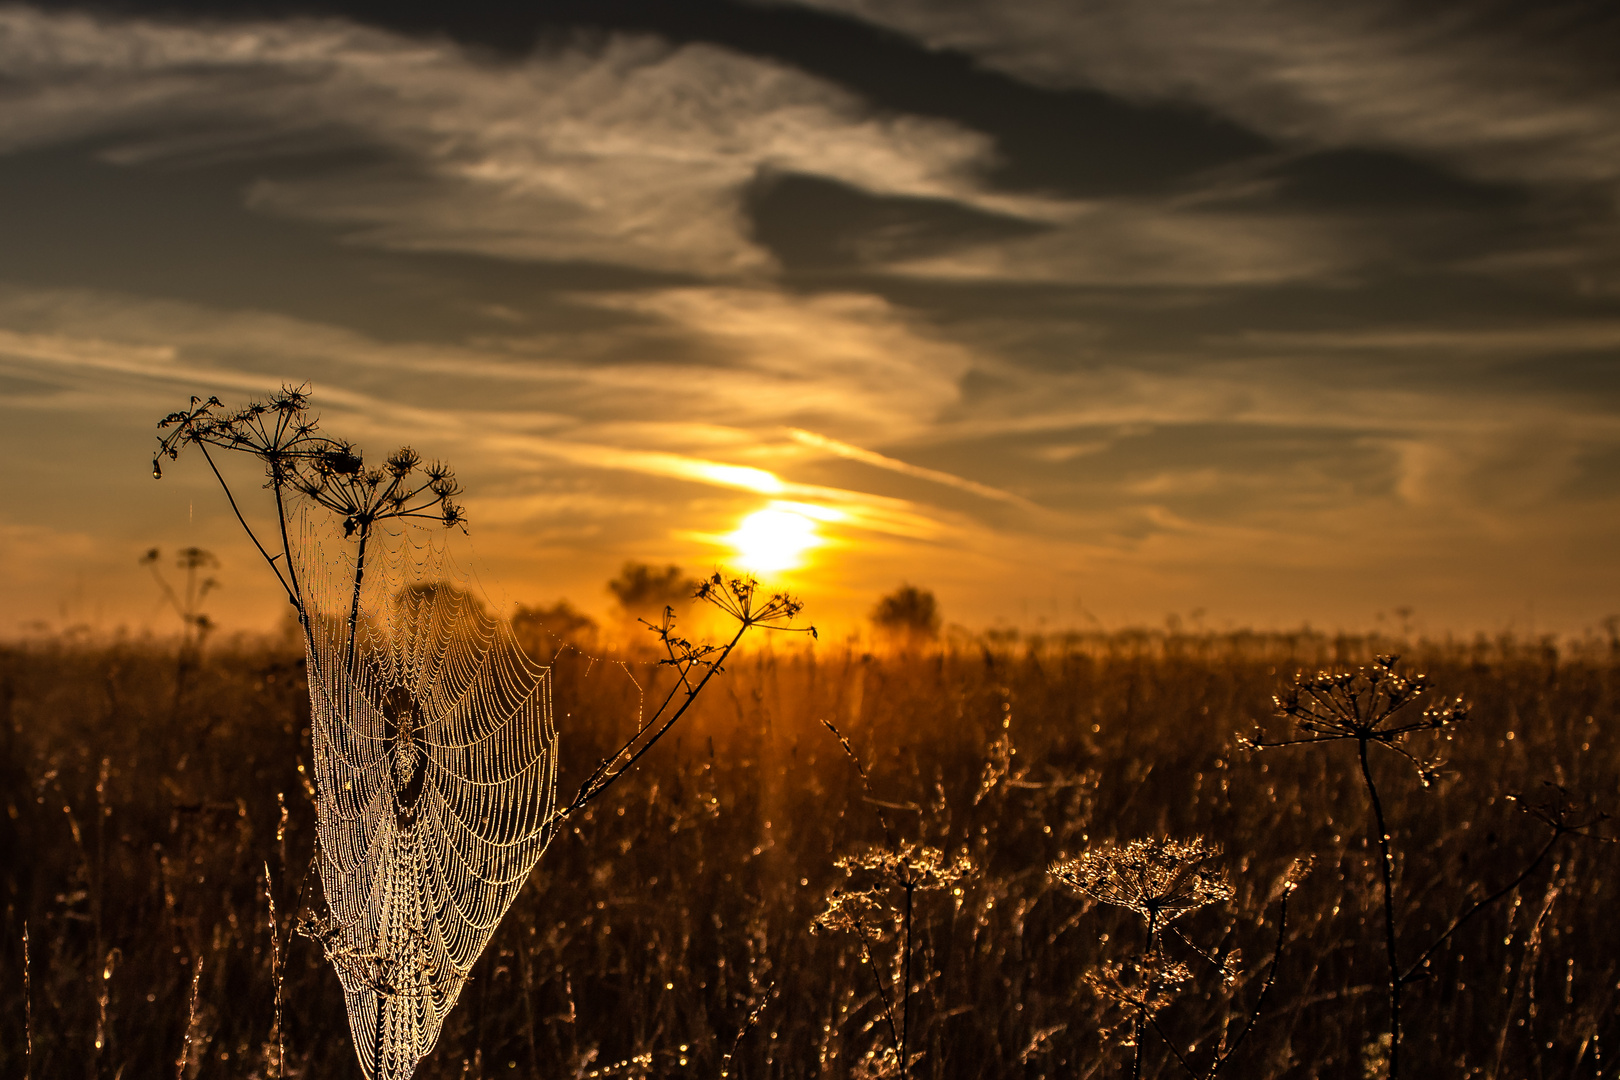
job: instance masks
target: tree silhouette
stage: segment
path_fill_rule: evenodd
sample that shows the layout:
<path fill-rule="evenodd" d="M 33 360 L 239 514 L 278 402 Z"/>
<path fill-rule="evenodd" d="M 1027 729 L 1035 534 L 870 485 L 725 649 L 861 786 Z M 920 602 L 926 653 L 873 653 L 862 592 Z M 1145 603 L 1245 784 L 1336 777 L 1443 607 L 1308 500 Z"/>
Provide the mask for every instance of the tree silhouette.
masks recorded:
<path fill-rule="evenodd" d="M 692 600 L 699 583 L 685 576 L 679 567 L 672 564 L 660 569 L 645 563 L 629 561 L 623 565 L 620 575 L 608 582 L 607 588 L 612 592 L 627 615 L 634 617 L 659 612 L 665 607 L 683 606 Z"/>
<path fill-rule="evenodd" d="M 909 584 L 902 584 L 899 588 L 879 600 L 869 617 L 880 632 L 912 639 L 932 639 L 938 636 L 941 621 L 937 601 L 932 591 L 918 588 Z"/>

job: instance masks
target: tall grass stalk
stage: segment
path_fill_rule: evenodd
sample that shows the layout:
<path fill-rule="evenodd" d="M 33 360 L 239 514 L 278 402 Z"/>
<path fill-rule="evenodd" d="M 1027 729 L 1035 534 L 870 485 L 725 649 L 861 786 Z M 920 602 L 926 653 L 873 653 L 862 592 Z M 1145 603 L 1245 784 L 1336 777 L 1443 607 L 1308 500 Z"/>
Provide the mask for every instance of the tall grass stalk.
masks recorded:
<path fill-rule="evenodd" d="M 1235 757 L 1229 740 L 1277 689 L 1277 670 L 1371 663 L 1381 644 L 1295 635 L 1170 640 L 1122 635 L 1037 650 L 1002 646 L 910 656 L 737 647 L 705 694 L 635 769 L 567 821 L 492 941 L 418 1080 L 450 1080 L 479 1060 L 486 1074 L 575 1077 L 651 1053 L 653 1073 L 807 1080 L 868 1070 L 874 1044 L 897 1077 L 901 1016 L 900 934 L 869 943 L 874 964 L 844 935 L 803 933 L 831 892 L 852 882 L 829 856 L 889 847 L 857 773 L 820 721 L 831 716 L 856 747 L 891 824 L 909 829 L 918 795 L 926 842 L 954 854 L 966 844 L 979 870 L 956 890 L 913 895 L 911 1080 L 1023 1080 L 1030 1075 L 1125 1075 L 1129 1052 L 1107 1065 L 1097 1032 L 1130 1020 L 1082 976 L 1140 948 L 1143 921 L 1129 910 L 1074 901 L 1043 868 L 1130 836 L 1219 837 L 1235 894 L 1229 902 L 1171 924 L 1218 962 L 1239 950 L 1253 957 L 1229 988 L 1168 929 L 1159 941 L 1196 974 L 1149 1024 L 1142 1078 L 1205 1074 L 1220 1053 L 1218 1080 L 1361 1075 L 1364 1051 L 1387 1022 L 1382 890 L 1363 777 L 1349 745 Z M 275 1075 L 265 1050 L 277 1009 L 262 865 L 268 860 L 278 920 L 293 920 L 314 845 L 313 807 L 293 793 L 308 706 L 299 652 L 281 642 L 213 641 L 177 718 L 170 707 L 175 642 L 37 640 L 0 646 L 0 687 L 10 687 L 10 740 L 0 744 L 0 916 L 7 920 L 0 992 L 0 1076 L 81 1076 L 88 1068 L 102 990 L 109 986 L 102 1074 L 132 1080 L 173 1077 L 189 1030 L 185 1075 Z M 1594 1080 L 1614 1073 L 1620 942 L 1611 894 L 1620 878 L 1620 845 L 1571 838 L 1611 836 L 1578 791 L 1620 791 L 1620 661 L 1606 649 L 1494 640 L 1429 646 L 1415 654 L 1436 683 L 1474 703 L 1444 776 L 1431 789 L 1405 782 L 1370 745 L 1368 758 L 1391 833 L 1402 996 L 1402 1076 L 1501 1075 L 1536 1080 Z M 570 652 L 557 659 L 560 786 L 572 793 L 633 734 L 678 677 L 672 667 L 606 665 Z M 316 948 L 281 928 L 286 1076 L 343 1076 L 354 1070 L 341 994 Z M 100 951 L 89 896 L 97 876 L 93 813 L 103 757 L 109 759 Z M 1008 716 L 1018 754 L 977 805 Z M 1276 885 L 1298 853 L 1316 853 L 1319 868 L 1282 899 Z M 882 976 L 895 1007 L 892 1033 L 873 984 Z M 893 885 L 884 910 L 903 918 L 903 891 Z"/>

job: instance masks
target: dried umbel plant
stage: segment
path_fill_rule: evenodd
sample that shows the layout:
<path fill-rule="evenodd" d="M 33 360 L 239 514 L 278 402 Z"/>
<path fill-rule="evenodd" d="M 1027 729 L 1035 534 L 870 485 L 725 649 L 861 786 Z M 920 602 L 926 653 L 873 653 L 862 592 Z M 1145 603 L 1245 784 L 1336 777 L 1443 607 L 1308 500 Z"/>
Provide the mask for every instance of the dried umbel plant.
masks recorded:
<path fill-rule="evenodd" d="M 1399 656 L 1382 654 L 1372 665 L 1349 671 L 1297 675 L 1292 685 L 1274 700 L 1276 718 L 1290 722 L 1297 734 L 1272 742 L 1259 733 L 1243 742 L 1251 750 L 1344 742 L 1354 743 L 1371 810 L 1374 838 L 1378 846 L 1387 975 L 1390 1047 L 1388 1061 L 1391 1080 L 1399 1075 L 1403 978 L 1397 948 L 1394 908 L 1395 865 L 1384 808 L 1369 763 L 1369 747 L 1381 747 L 1416 767 L 1421 785 L 1428 787 L 1438 778 L 1443 763 L 1439 758 L 1419 756 L 1405 744 L 1418 732 L 1448 733 L 1468 718 L 1469 708 L 1460 697 L 1417 707 L 1432 688 L 1425 675 L 1407 676 L 1398 671 Z"/>
<path fill-rule="evenodd" d="M 1393 1080 L 1400 1076 L 1404 987 L 1423 976 L 1433 957 L 1474 915 L 1509 895 L 1537 868 L 1560 840 L 1573 836 L 1595 837 L 1591 830 L 1606 817 L 1588 803 L 1574 798 L 1564 789 L 1551 784 L 1538 796 L 1521 800 L 1521 808 L 1551 828 L 1552 834 L 1537 855 L 1511 880 L 1470 905 L 1409 962 L 1403 961 L 1395 915 L 1397 878 L 1392 835 L 1370 763 L 1369 747 L 1381 747 L 1414 766 L 1425 789 L 1440 775 L 1441 760 L 1415 752 L 1407 742 L 1422 732 L 1441 733 L 1447 738 L 1469 715 L 1469 706 L 1459 697 L 1421 704 L 1432 688 L 1425 675 L 1405 676 L 1398 669 L 1398 656 L 1379 656 L 1373 665 L 1350 671 L 1297 676 L 1289 689 L 1274 698 L 1276 718 L 1290 723 L 1296 734 L 1271 741 L 1260 735 L 1243 741 L 1252 751 L 1335 743 L 1353 743 L 1370 810 L 1370 831 L 1379 853 L 1378 863 L 1383 913 L 1383 942 L 1388 1028 L 1380 1042 L 1379 1066 Z"/>
<path fill-rule="evenodd" d="M 785 593 L 772 593 L 760 603 L 758 582 L 750 577 L 726 578 L 717 572 L 697 586 L 693 598 L 712 605 L 735 621 L 737 630 L 725 645 L 696 644 L 677 634 L 674 610 L 666 606 L 658 624 L 640 620 L 657 638 L 666 655 L 658 663 L 675 670 L 677 677 L 649 719 L 613 754 L 602 760 L 580 787 L 575 798 L 555 815 L 559 819 L 578 812 L 633 767 L 681 718 L 751 628 L 815 635 L 815 626 L 796 627 L 791 624 L 802 611 L 803 603 Z"/>
<path fill-rule="evenodd" d="M 1159 933 L 1174 920 L 1200 908 L 1232 898 L 1233 890 L 1223 871 L 1207 864 L 1221 849 L 1198 838 L 1186 841 L 1157 838 L 1132 840 L 1122 845 L 1107 845 L 1089 850 L 1074 859 L 1054 863 L 1047 872 L 1065 887 L 1078 894 L 1135 912 L 1147 922 L 1149 949 L 1154 949 Z"/>
<path fill-rule="evenodd" d="M 1202 1068 L 1195 1067 L 1190 1049 L 1184 1053 L 1180 1047 L 1187 1040 L 1173 1038 L 1160 1027 L 1159 1015 L 1195 977 L 1189 964 L 1166 955 L 1163 936 L 1169 934 L 1218 976 L 1221 987 L 1232 987 L 1238 980 L 1241 957 L 1236 949 L 1207 950 L 1182 933 L 1173 923 L 1197 910 L 1231 900 L 1235 892 L 1225 873 L 1210 862 L 1220 855 L 1220 848 L 1199 838 L 1184 840 L 1160 837 L 1103 845 L 1049 867 L 1048 874 L 1075 895 L 1128 910 L 1142 918 L 1147 928 L 1146 949 L 1134 956 L 1106 962 L 1082 977 L 1091 990 L 1127 1013 L 1131 1025 L 1118 1033 L 1122 1045 L 1132 1048 L 1131 1077 L 1140 1077 L 1146 1033 L 1154 1030 L 1189 1075 L 1205 1080 L 1215 1076 L 1228 1064 L 1261 1015 L 1274 980 L 1286 933 L 1288 900 L 1310 868 L 1310 860 L 1295 860 L 1278 880 L 1275 894 L 1280 900 L 1276 945 L 1260 991 L 1240 1028 L 1223 1023 L 1219 1039 Z M 1116 1033 L 1112 1027 L 1102 1032 L 1105 1041 Z"/>
<path fill-rule="evenodd" d="M 1109 1026 L 1098 1033 L 1106 1040 L 1118 1036 L 1122 1045 L 1134 1047 L 1139 1039 L 1139 1030 L 1143 1022 L 1155 1022 L 1158 1014 L 1173 1001 L 1193 978 L 1193 971 L 1184 963 L 1168 959 L 1161 951 L 1121 961 L 1108 961 L 1083 975 L 1083 981 L 1099 996 L 1125 1009 L 1134 1022 L 1122 1033 Z"/>
<path fill-rule="evenodd" d="M 737 621 L 735 636 L 724 646 L 694 645 L 675 634 L 672 614 L 654 628 L 677 675 L 665 699 L 628 742 L 594 771 L 571 804 L 556 811 L 557 737 L 552 714 L 552 671 L 526 657 L 508 620 L 494 617 L 468 588 L 441 541 L 421 543 L 412 525 L 465 528 L 459 488 L 450 469 L 404 446 L 372 468 L 353 444 L 321 433 L 304 389 L 288 389 L 232 412 L 213 397 L 163 418 L 154 474 L 188 447 L 197 447 L 218 479 L 236 515 L 298 612 L 304 636 L 311 707 L 312 775 L 318 842 L 311 868 L 319 868 L 326 913 L 294 919 L 294 927 L 318 942 L 342 983 L 357 1056 L 365 1076 L 405 1080 L 432 1047 L 482 951 L 562 821 L 622 777 L 679 720 L 750 628 L 786 629 L 802 607 L 784 593 L 762 598 L 753 579 L 712 579 L 698 593 Z M 262 464 L 275 506 L 280 551 L 272 554 L 250 526 L 212 455 L 215 449 L 245 454 Z M 311 515 L 295 539 L 288 520 L 294 507 Z M 321 517 L 342 528 L 318 530 Z"/>
<path fill-rule="evenodd" d="M 940 848 L 905 842 L 895 847 L 875 846 L 860 852 L 839 857 L 834 863 L 851 877 L 861 874 L 871 878 L 875 889 L 909 889 L 915 892 L 930 892 L 950 888 L 976 872 L 976 867 L 970 856 L 962 852 L 952 861 Z"/>
<path fill-rule="evenodd" d="M 1272 742 L 1259 734 L 1243 742 L 1252 750 L 1343 741 L 1356 743 L 1364 761 L 1368 746 L 1380 746 L 1414 765 L 1425 787 L 1437 780 L 1444 762 L 1436 757 L 1420 757 L 1405 745 L 1411 736 L 1420 732 L 1449 731 L 1468 718 L 1469 708 L 1460 697 L 1436 701 L 1414 709 L 1432 688 L 1426 675 L 1406 676 L 1398 671 L 1399 656 L 1382 654 L 1372 665 L 1345 672 L 1318 672 L 1310 677 L 1300 673 L 1284 693 L 1273 697 L 1277 717 L 1291 722 L 1298 734 Z"/>
<path fill-rule="evenodd" d="M 830 892 L 825 910 L 813 921 L 811 931 L 839 931 L 853 933 L 861 943 L 864 965 L 872 970 L 891 1040 L 890 1050 L 883 1056 L 869 1054 L 866 1067 L 887 1076 L 897 1071 L 902 1078 L 910 1074 L 909 1038 L 912 990 L 911 968 L 916 895 L 949 890 L 956 899 L 962 896 L 961 882 L 977 874 L 978 868 L 965 849 L 952 860 L 940 848 L 899 840 L 880 808 L 888 803 L 872 798 L 869 774 L 848 738 L 825 718 L 822 723 L 836 739 L 855 768 L 887 838 L 887 843 L 840 856 L 835 862 L 852 885 Z M 898 933 L 901 939 L 899 954 L 900 986 L 897 1021 L 896 998 L 879 971 L 871 948 L 890 933 Z"/>
<path fill-rule="evenodd" d="M 188 407 L 165 416 L 158 426 L 163 432 L 153 463 L 154 477 L 161 478 L 163 459 L 175 460 L 186 446 L 197 446 L 220 483 L 242 527 L 281 582 L 309 637 L 309 599 L 298 577 L 288 525 L 291 498 L 299 493 L 341 520 L 344 538 L 357 538 L 344 660 L 346 669 L 354 669 L 360 599 L 365 582 L 367 549 L 375 526 L 388 521 L 430 520 L 448 527 L 465 527 L 465 511 L 451 500 L 461 492 L 450 469 L 437 461 L 423 467 L 421 456 L 409 447 L 398 448 L 381 467 L 368 467 L 354 444 L 324 435 L 309 410 L 309 394 L 305 388 L 284 387 L 265 401 L 254 401 L 234 411 L 226 410 L 218 398 L 192 398 Z M 272 556 L 248 524 L 210 452 L 210 447 L 248 455 L 261 461 L 273 493 L 282 551 Z"/>
<path fill-rule="evenodd" d="M 868 1069 L 884 1067 L 872 1075 L 907 1074 L 909 1067 L 912 942 L 916 895 L 950 890 L 954 896 L 961 897 L 961 882 L 977 874 L 977 867 L 965 850 L 953 859 L 937 847 L 904 842 L 868 848 L 839 857 L 835 862 L 852 884 L 829 893 L 824 910 L 812 921 L 812 932 L 843 932 L 853 934 L 861 944 L 864 965 L 873 972 L 891 1038 L 891 1048 L 881 1056 L 869 1055 Z M 901 989 L 897 1020 L 895 996 L 881 974 L 871 947 L 893 936 L 900 936 Z"/>

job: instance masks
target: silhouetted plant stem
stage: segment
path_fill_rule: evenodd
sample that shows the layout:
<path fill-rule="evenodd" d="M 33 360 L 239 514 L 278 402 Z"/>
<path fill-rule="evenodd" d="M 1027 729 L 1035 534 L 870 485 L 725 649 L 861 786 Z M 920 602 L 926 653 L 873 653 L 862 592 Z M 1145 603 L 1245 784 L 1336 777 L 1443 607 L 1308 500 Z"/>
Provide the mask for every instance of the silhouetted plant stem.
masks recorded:
<path fill-rule="evenodd" d="M 286 592 L 291 602 L 298 603 L 295 593 L 276 565 L 276 561 L 266 550 L 242 514 L 231 490 L 209 454 L 206 444 L 199 441 L 198 445 L 211 470 L 220 484 L 237 519 Z"/>
<path fill-rule="evenodd" d="M 282 1025 L 282 1017 L 284 973 L 280 941 L 280 929 L 275 909 L 273 880 L 267 860 L 264 864 L 264 889 L 268 912 L 268 925 L 271 941 L 271 975 L 274 988 L 274 999 L 273 1034 L 277 1073 L 279 1077 L 285 1078 L 284 1045 L 284 1035 Z"/>
<path fill-rule="evenodd" d="M 32 1033 L 31 954 L 28 923 L 24 921 L 22 933 L 23 961 L 23 974 L 25 1025 L 25 1061 L 24 1080 L 30 1080 L 32 1064 Z"/>
<path fill-rule="evenodd" d="M 867 941 L 864 925 L 857 917 L 855 921 L 858 929 L 858 935 L 866 965 L 871 969 L 884 1011 L 884 1016 L 890 1031 L 891 1045 L 899 1047 L 902 1040 L 894 1016 L 892 995 L 884 982 L 876 959 L 873 955 Z"/>
<path fill-rule="evenodd" d="M 1195 1080 L 1203 1080 L 1176 1045 L 1174 1040 L 1164 1030 L 1155 1017 L 1149 1015 L 1147 1019 L 1152 1028 L 1169 1049 L 1184 1071 Z"/>
<path fill-rule="evenodd" d="M 1145 998 L 1138 1003 L 1135 1024 L 1134 1049 L 1131 1076 L 1132 1080 L 1138 1080 L 1141 1071 L 1146 1029 L 1152 1019 L 1147 1012 Z M 1158 930 L 1156 909 L 1150 908 L 1147 913 L 1148 955 L 1151 956 L 1155 953 Z"/>
<path fill-rule="evenodd" d="M 1362 775 L 1369 794 L 1375 824 L 1380 855 L 1380 873 L 1384 918 L 1386 956 L 1389 973 L 1388 982 L 1389 1025 L 1391 1043 L 1389 1054 L 1389 1080 L 1399 1080 L 1399 1052 L 1401 1033 L 1401 1001 L 1404 982 L 1398 961 L 1394 921 L 1393 888 L 1393 864 L 1384 812 L 1369 766 L 1366 740 L 1361 738 L 1358 742 L 1358 756 Z"/>
<path fill-rule="evenodd" d="M 911 979 L 913 904 L 915 884 L 908 880 L 905 885 L 903 980 L 902 1015 L 900 1046 L 900 1067 L 902 1080 L 909 1075 L 908 1058 L 909 1030 L 909 1004 L 911 992 Z"/>
<path fill-rule="evenodd" d="M 346 661 L 346 668 L 352 675 L 355 661 L 358 614 L 365 568 L 365 560 L 370 528 L 370 522 L 361 524 L 355 567 L 355 575 L 351 600 L 351 608 L 347 622 L 348 639 Z"/>
<path fill-rule="evenodd" d="M 282 557 L 290 584 L 289 591 L 289 601 L 296 610 L 306 646 L 306 651 L 313 654 L 313 643 L 306 609 L 292 556 L 287 524 L 287 516 L 283 491 L 284 479 L 280 476 L 279 468 L 272 485 L 275 500 L 279 531 L 282 543 Z"/>
<path fill-rule="evenodd" d="M 1418 973 L 1440 947 L 1475 914 L 1508 895 L 1535 871 L 1562 838 L 1562 832 L 1555 832 L 1530 863 L 1512 880 L 1486 897 L 1478 901 L 1455 920 L 1401 976 L 1402 983 L 1412 981 L 1421 977 Z"/>
<path fill-rule="evenodd" d="M 751 624 L 745 623 L 721 651 L 718 659 L 708 666 L 704 675 L 695 686 L 686 682 L 684 670 L 677 681 L 677 686 L 683 683 L 688 687 L 685 698 L 676 710 L 658 730 L 618 768 L 610 771 L 613 763 L 626 754 L 647 729 L 642 728 L 599 767 L 582 785 L 574 800 L 556 815 L 559 821 L 580 810 L 625 774 L 681 717 L 689 708 L 709 681 L 721 668 L 726 659 L 738 644 Z M 654 716 L 654 721 L 674 695 L 674 688 Z"/>
<path fill-rule="evenodd" d="M 1288 901 L 1293 888 L 1285 888 L 1280 901 L 1278 934 L 1273 956 L 1259 995 L 1244 1027 L 1232 1044 L 1217 1056 L 1206 1076 L 1212 1078 L 1220 1071 L 1242 1045 L 1262 1013 L 1267 998 L 1274 984 L 1277 970 L 1285 940 Z"/>

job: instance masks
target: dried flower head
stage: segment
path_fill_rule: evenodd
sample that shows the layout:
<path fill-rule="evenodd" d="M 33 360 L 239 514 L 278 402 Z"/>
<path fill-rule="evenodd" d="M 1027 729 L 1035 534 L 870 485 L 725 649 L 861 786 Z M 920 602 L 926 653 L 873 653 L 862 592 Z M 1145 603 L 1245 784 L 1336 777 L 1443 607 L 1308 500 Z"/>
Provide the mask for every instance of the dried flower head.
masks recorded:
<path fill-rule="evenodd" d="M 900 929 L 902 918 L 899 908 L 881 895 L 881 890 L 850 890 L 834 889 L 828 895 L 825 909 L 812 920 L 811 933 L 830 932 L 851 933 L 865 941 L 885 940 Z"/>
<path fill-rule="evenodd" d="M 283 387 L 266 402 L 254 401 L 236 411 L 226 411 L 217 397 L 191 399 L 188 408 L 169 414 L 158 425 L 163 432 L 153 464 L 154 477 L 160 477 L 163 458 L 174 460 L 186 445 L 196 445 L 207 455 L 209 446 L 248 454 L 263 461 L 269 482 L 279 497 L 283 490 L 297 490 L 341 518 L 346 536 L 365 531 L 377 521 L 401 518 L 436 520 L 448 527 L 465 525 L 464 510 L 450 500 L 461 492 L 448 468 L 437 461 L 423 469 L 419 453 L 404 446 L 388 457 L 383 468 L 366 469 L 362 454 L 351 444 L 325 436 L 308 410 L 309 396 L 306 388 Z"/>
<path fill-rule="evenodd" d="M 711 604 L 735 618 L 743 627 L 761 626 L 773 629 L 807 632 L 813 637 L 817 637 L 815 627 L 793 627 L 788 624 L 804 609 L 802 602 L 784 592 L 774 593 L 762 603 L 757 602 L 758 582 L 751 577 L 724 579 L 721 574 L 716 573 L 696 587 L 695 598 Z"/>
<path fill-rule="evenodd" d="M 1106 962 L 1083 976 L 1085 983 L 1101 995 L 1135 1009 L 1142 1009 L 1151 1014 L 1160 1011 L 1174 999 L 1180 987 L 1192 980 L 1194 974 L 1186 964 L 1168 959 L 1160 951 L 1127 960 Z"/>
<path fill-rule="evenodd" d="M 1224 873 L 1206 863 L 1221 852 L 1198 837 L 1188 841 L 1156 838 L 1133 840 L 1123 845 L 1109 845 L 1089 850 L 1078 857 L 1053 864 L 1047 872 L 1070 890 L 1101 902 L 1123 907 L 1145 918 L 1153 935 L 1168 923 L 1202 907 L 1232 898 L 1233 890 Z"/>
<path fill-rule="evenodd" d="M 1409 736 L 1419 731 L 1439 731 L 1456 725 L 1467 719 L 1469 708 L 1461 698 L 1439 700 L 1415 713 L 1410 708 L 1432 689 L 1426 675 L 1407 677 L 1397 671 L 1399 656 L 1383 655 L 1371 665 L 1351 671 L 1319 672 L 1313 676 L 1298 675 L 1285 693 L 1273 698 L 1277 717 L 1291 721 L 1300 736 L 1271 742 L 1259 735 L 1243 741 L 1251 750 L 1345 740 L 1382 746 L 1414 764 L 1425 787 L 1437 779 L 1444 761 L 1436 757 L 1421 758 L 1402 745 Z"/>
<path fill-rule="evenodd" d="M 953 889 L 960 896 L 959 882 L 977 873 L 976 863 L 964 852 L 951 861 L 941 849 L 907 842 L 891 847 L 876 846 L 837 858 L 834 862 L 856 886 L 831 891 L 824 910 L 812 923 L 812 931 L 831 930 L 854 933 L 866 940 L 879 940 L 900 927 L 902 918 L 898 892 L 907 889 L 913 894 Z"/>
<path fill-rule="evenodd" d="M 944 889 L 977 872 L 976 864 L 966 852 L 960 853 L 955 860 L 948 860 L 940 848 L 904 842 L 894 847 L 874 846 L 863 851 L 842 856 L 835 860 L 835 865 L 845 870 L 846 876 L 853 877 L 858 871 L 870 874 L 879 886 L 908 887 L 914 891 L 923 892 Z"/>
<path fill-rule="evenodd" d="M 1298 889 L 1304 880 L 1314 869 L 1315 855 L 1307 855 L 1293 859 L 1279 882 L 1279 889 L 1281 893 L 1291 893 Z"/>
<path fill-rule="evenodd" d="M 254 401 L 236 411 L 226 412 L 218 397 L 191 398 L 188 408 L 170 414 L 158 423 L 159 429 L 165 431 L 154 459 L 154 477 L 161 478 L 161 459 L 175 460 L 183 446 L 213 447 L 248 453 L 264 461 L 271 484 L 284 484 L 301 465 L 330 447 L 330 441 L 317 432 L 317 424 L 308 414 L 308 394 L 304 388 L 283 387 L 266 402 Z"/>
<path fill-rule="evenodd" d="M 439 521 L 448 528 L 465 524 L 462 509 L 450 500 L 461 491 L 447 469 L 437 463 L 429 469 L 421 469 L 421 456 L 407 446 L 393 452 L 381 468 L 366 468 L 361 453 L 349 443 L 334 444 L 313 456 L 292 480 L 292 486 L 342 520 L 346 537 L 368 530 L 379 521 L 410 518 Z"/>
<path fill-rule="evenodd" d="M 896 1049 L 891 1046 L 879 1049 L 875 1047 L 857 1059 L 851 1073 L 852 1080 L 888 1080 L 901 1074 L 899 1055 Z M 916 1055 L 908 1055 L 915 1060 Z"/>
<path fill-rule="evenodd" d="M 1534 794 L 1518 793 L 1505 796 L 1518 805 L 1520 810 L 1551 827 L 1556 835 L 1576 834 L 1609 841 L 1610 837 L 1592 837 L 1590 830 L 1595 826 L 1609 819 L 1610 815 L 1598 809 L 1596 801 L 1587 796 L 1578 796 L 1562 785 L 1544 781 L 1540 790 Z"/>

